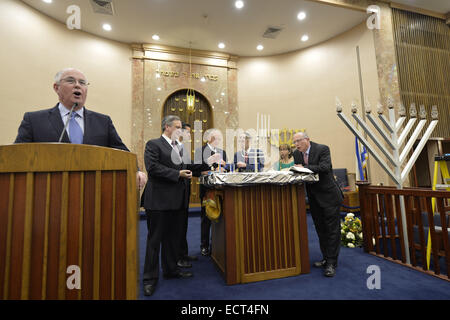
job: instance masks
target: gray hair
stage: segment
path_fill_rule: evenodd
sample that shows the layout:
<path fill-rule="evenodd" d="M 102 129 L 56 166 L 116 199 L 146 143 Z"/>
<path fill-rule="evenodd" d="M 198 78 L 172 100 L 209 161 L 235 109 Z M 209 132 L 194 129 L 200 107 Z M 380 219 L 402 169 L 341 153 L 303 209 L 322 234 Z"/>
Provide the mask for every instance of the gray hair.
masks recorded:
<path fill-rule="evenodd" d="M 302 134 L 303 138 L 309 138 L 309 137 L 306 131 L 300 131 L 298 132 L 297 132 L 293 135 L 298 134 Z"/>
<path fill-rule="evenodd" d="M 69 71 L 78 71 L 84 74 L 83 72 L 77 69 L 73 68 L 66 68 L 62 70 L 58 72 L 57 72 L 54 78 L 54 82 L 59 85 L 62 78 L 63 74 Z"/>
<path fill-rule="evenodd" d="M 210 142 L 212 137 L 215 137 L 222 134 L 220 130 L 215 128 L 211 128 L 206 131 L 204 135 L 205 141 L 206 139 L 209 143 Z"/>
<path fill-rule="evenodd" d="M 180 117 L 179 117 L 175 115 L 168 115 L 163 118 L 161 126 L 163 133 L 165 130 L 165 125 L 172 126 L 173 122 L 176 121 L 181 121 Z"/>

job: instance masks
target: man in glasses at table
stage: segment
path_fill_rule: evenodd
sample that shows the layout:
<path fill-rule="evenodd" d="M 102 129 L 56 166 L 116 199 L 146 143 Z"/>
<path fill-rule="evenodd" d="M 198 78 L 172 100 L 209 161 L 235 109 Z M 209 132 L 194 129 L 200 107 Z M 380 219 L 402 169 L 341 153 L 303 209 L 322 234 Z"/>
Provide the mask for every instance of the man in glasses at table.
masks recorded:
<path fill-rule="evenodd" d="M 68 143 L 96 145 L 129 151 L 120 138 L 109 116 L 85 109 L 85 104 L 89 84 L 86 77 L 81 71 L 71 68 L 60 70 L 56 75 L 53 87 L 60 100 L 55 107 L 48 109 L 32 112 L 26 112 L 20 125 L 18 130 L 18 134 L 14 143 L 49 142 L 59 142 L 62 133 L 63 133 L 61 142 Z M 143 188 L 147 180 L 147 176 L 144 172 L 138 171 L 139 188 Z M 73 107 L 72 115 L 69 120 L 69 115 Z M 67 127 L 64 133 L 63 132 L 66 123 Z"/>

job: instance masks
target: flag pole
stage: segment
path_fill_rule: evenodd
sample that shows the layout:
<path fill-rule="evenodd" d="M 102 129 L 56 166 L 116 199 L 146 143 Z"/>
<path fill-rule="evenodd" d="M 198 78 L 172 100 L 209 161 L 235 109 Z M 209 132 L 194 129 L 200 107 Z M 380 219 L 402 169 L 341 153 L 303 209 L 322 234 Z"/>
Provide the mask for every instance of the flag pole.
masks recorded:
<path fill-rule="evenodd" d="M 357 63 L 359 80 L 360 94 L 362 110 L 363 118 L 364 122 L 366 122 L 366 110 L 364 92 L 362 76 L 361 68 L 360 55 L 359 46 L 356 46 Z M 366 165 L 367 173 L 367 181 L 370 181 L 370 176 L 369 163 L 370 159 L 371 158 L 367 157 Z M 364 130 L 364 138 L 367 139 L 367 134 Z M 358 159 L 362 156 L 358 155 Z M 359 144 L 359 139 L 358 142 Z"/>

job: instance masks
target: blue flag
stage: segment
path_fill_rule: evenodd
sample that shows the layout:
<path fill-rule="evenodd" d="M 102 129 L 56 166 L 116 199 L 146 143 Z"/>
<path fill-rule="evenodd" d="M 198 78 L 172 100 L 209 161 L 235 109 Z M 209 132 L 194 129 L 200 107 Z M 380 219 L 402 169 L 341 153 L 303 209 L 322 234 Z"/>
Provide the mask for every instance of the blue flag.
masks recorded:
<path fill-rule="evenodd" d="M 359 151 L 359 144 L 358 139 L 355 135 L 355 147 L 357 163 L 357 168 L 359 175 L 358 179 L 359 178 L 361 180 L 365 179 L 364 173 L 363 170 L 363 165 L 361 159 L 361 155 Z M 364 150 L 365 152 L 365 147 Z"/>

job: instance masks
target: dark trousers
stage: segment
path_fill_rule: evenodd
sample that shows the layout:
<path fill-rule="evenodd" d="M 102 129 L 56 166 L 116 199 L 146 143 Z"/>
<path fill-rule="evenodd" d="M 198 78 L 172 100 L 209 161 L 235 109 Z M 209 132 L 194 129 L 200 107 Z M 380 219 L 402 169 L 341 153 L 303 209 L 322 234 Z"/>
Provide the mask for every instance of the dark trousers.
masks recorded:
<path fill-rule="evenodd" d="M 159 277 L 159 257 L 161 251 L 161 265 L 164 276 L 178 272 L 177 262 L 179 253 L 179 248 L 182 220 L 185 209 L 174 211 L 156 211 L 146 210 L 148 231 L 145 260 L 144 265 L 143 280 L 144 284 L 156 284 Z"/>
<path fill-rule="evenodd" d="M 181 228 L 180 249 L 178 260 L 181 260 L 188 256 L 188 244 L 187 239 L 188 219 L 188 210 L 190 209 L 186 209 L 183 213 L 183 216 L 181 220 Z"/>
<path fill-rule="evenodd" d="M 341 236 L 340 231 L 340 205 L 325 207 L 320 207 L 314 197 L 314 195 L 308 194 L 311 215 L 318 235 L 321 251 L 324 259 L 329 263 L 337 266 L 337 262 L 340 248 L 340 240 Z"/>
<path fill-rule="evenodd" d="M 206 215 L 206 210 L 204 206 L 202 206 L 201 209 L 201 248 L 208 248 L 209 250 L 210 240 L 210 233 L 211 221 Z M 201 198 L 201 203 L 203 203 L 203 198 Z"/>

